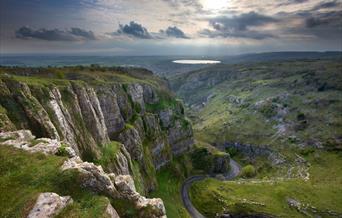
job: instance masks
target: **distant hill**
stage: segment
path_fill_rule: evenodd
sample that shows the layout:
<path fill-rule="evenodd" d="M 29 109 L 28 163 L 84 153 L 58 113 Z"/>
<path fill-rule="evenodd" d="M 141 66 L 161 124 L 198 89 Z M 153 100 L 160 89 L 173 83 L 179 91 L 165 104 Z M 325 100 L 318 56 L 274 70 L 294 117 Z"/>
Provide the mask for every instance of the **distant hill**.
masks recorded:
<path fill-rule="evenodd" d="M 309 59 L 329 59 L 333 58 L 336 59 L 342 59 L 342 52 L 329 51 L 327 52 L 277 52 L 259 53 L 225 56 L 104 56 L 96 55 L 98 56 L 56 55 L 2 55 L 0 58 L 0 65 L 5 66 L 25 66 L 36 67 L 59 66 L 65 66 L 86 65 L 97 64 L 103 66 L 130 66 L 147 68 L 156 74 L 168 77 L 176 73 L 183 73 L 195 70 L 206 68 L 208 65 L 198 65 L 178 64 L 171 62 L 176 59 L 211 59 L 218 60 L 225 64 L 255 62 L 277 60 Z"/>

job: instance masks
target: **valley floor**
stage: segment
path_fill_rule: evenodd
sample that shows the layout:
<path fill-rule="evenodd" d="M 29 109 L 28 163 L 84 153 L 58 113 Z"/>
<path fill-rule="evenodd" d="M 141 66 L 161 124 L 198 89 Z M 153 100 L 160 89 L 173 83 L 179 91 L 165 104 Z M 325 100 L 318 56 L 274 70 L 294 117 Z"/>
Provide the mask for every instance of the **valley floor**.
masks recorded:
<path fill-rule="evenodd" d="M 280 178 L 248 179 L 240 179 L 233 181 L 228 181 L 224 182 L 213 179 L 209 179 L 193 184 L 190 191 L 193 204 L 204 214 L 208 217 L 214 217 L 217 213 L 221 214 L 225 212 L 232 214 L 260 214 L 281 217 L 310 217 L 314 216 L 329 217 L 341 217 L 342 213 L 342 162 L 341 153 L 325 152 L 317 151 L 308 155 L 304 158 L 310 163 L 310 178 L 306 182 L 303 178 L 291 179 Z"/>

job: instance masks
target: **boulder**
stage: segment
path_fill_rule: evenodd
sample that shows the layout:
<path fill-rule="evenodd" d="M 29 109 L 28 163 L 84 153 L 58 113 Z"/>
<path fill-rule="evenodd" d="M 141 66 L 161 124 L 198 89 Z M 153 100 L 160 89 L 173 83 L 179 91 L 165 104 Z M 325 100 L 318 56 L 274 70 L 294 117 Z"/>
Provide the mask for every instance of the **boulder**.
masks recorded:
<path fill-rule="evenodd" d="M 97 193 L 104 194 L 112 198 L 118 198 L 120 195 L 116 189 L 108 174 L 105 173 L 101 166 L 96 166 L 95 164 L 87 162 L 83 162 L 79 157 L 76 157 L 66 160 L 62 166 L 62 170 L 75 170 L 80 173 L 81 185 Z"/>
<path fill-rule="evenodd" d="M 111 218 L 120 218 L 120 217 L 117 212 L 109 202 L 106 208 L 106 212 L 105 210 L 106 215 L 110 217 Z"/>
<path fill-rule="evenodd" d="M 33 208 L 30 212 L 27 218 L 48 218 L 56 216 L 62 209 L 73 202 L 72 198 L 70 196 L 66 196 L 62 197 L 55 193 L 51 193 L 47 192 L 48 193 L 41 193 L 38 198 Z"/>

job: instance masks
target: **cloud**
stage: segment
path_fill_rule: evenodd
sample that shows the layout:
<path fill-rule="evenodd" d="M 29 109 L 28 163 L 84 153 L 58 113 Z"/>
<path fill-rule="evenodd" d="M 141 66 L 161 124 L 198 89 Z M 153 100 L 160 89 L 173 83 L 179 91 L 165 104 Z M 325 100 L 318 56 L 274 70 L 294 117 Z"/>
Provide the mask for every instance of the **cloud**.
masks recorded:
<path fill-rule="evenodd" d="M 176 9 L 185 8 L 193 8 L 197 10 L 201 10 L 204 8 L 199 0 L 164 0 L 162 1 L 166 2 L 173 7 L 178 8 Z"/>
<path fill-rule="evenodd" d="M 16 38 L 25 39 L 37 39 L 51 41 L 80 41 L 91 40 L 95 40 L 97 39 L 95 35 L 92 31 L 88 31 L 78 28 L 71 28 L 71 30 L 67 30 L 51 29 L 51 30 L 43 28 L 36 30 L 31 29 L 30 27 L 24 26 L 15 31 L 15 34 Z"/>
<path fill-rule="evenodd" d="M 182 30 L 175 26 L 173 27 L 169 27 L 165 30 L 160 30 L 161 35 L 162 34 L 164 34 L 168 37 L 181 38 L 185 39 L 189 39 L 188 35 L 187 37 L 186 35 Z"/>
<path fill-rule="evenodd" d="M 119 24 L 119 29 L 113 34 L 116 35 L 126 35 L 137 38 L 144 39 L 150 39 L 154 38 L 152 36 L 147 29 L 140 24 L 137 23 L 133 21 L 132 20 L 129 24 L 123 25 Z"/>
<path fill-rule="evenodd" d="M 289 5 L 296 4 L 300 4 L 308 2 L 310 0 L 287 0 L 284 2 L 282 2 L 278 4 L 278 6 Z"/>
<path fill-rule="evenodd" d="M 248 12 L 250 13 L 246 13 L 236 16 L 230 17 L 222 16 L 209 19 L 209 24 L 214 30 L 206 29 L 200 31 L 200 35 L 207 36 L 211 38 L 220 37 L 228 38 L 227 37 L 241 38 L 262 39 L 275 37 L 269 33 L 252 30 L 249 28 L 256 27 L 260 27 L 270 23 L 278 22 L 278 20 L 272 17 L 267 16 L 263 15 L 253 12 Z"/>
<path fill-rule="evenodd" d="M 305 20 L 306 27 L 309 28 L 313 28 L 321 26 L 330 27 L 334 29 L 336 28 L 336 30 L 341 29 L 342 23 L 342 11 L 337 12 L 335 11 L 331 11 L 333 12 L 319 13 L 315 14 L 315 15 L 310 17 Z"/>
<path fill-rule="evenodd" d="M 341 2 L 337 2 L 336 0 L 333 1 L 325 2 L 318 3 L 312 10 L 317 10 L 324 9 L 333 8 L 337 7 L 336 8 L 341 6 Z"/>
<path fill-rule="evenodd" d="M 209 20 L 210 24 L 214 29 L 219 31 L 226 30 L 237 30 L 241 31 L 245 30 L 249 27 L 262 26 L 266 24 L 271 23 L 277 22 L 277 19 L 267 16 L 263 15 L 253 12 L 248 12 L 250 13 L 245 13 L 237 16 L 229 17 L 225 17 L 225 16 L 213 18 Z"/>
<path fill-rule="evenodd" d="M 75 28 L 71 28 L 71 32 L 69 32 L 76 36 L 82 37 L 89 40 L 96 40 L 95 34 L 91 31 L 87 31 L 79 28 L 73 27 Z"/>
<path fill-rule="evenodd" d="M 269 33 L 265 33 L 251 30 L 243 31 L 215 31 L 207 29 L 203 29 L 205 30 L 201 30 L 199 33 L 201 36 L 205 36 L 211 38 L 220 38 L 218 37 L 225 38 L 244 38 L 251 39 L 260 40 L 268 38 L 275 38 L 275 36 Z"/>
<path fill-rule="evenodd" d="M 278 25 L 283 27 L 279 30 L 281 31 L 280 36 L 285 36 L 294 35 L 298 39 L 305 39 L 307 42 L 308 38 L 316 43 L 325 41 L 326 42 L 328 41 L 332 43 L 341 44 L 342 32 L 341 25 L 342 27 L 342 11 L 320 11 L 309 10 L 305 11 L 300 11 L 292 13 L 285 13 L 279 14 L 282 23 Z M 295 19 L 295 23 L 291 21 Z M 288 24 L 293 23 L 292 26 Z"/>

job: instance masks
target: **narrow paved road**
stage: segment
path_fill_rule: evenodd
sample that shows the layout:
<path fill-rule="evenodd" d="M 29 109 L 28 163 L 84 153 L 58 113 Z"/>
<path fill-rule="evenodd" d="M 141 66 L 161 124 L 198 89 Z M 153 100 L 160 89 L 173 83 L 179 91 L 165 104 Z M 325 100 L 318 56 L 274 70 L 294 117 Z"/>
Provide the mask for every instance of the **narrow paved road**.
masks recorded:
<path fill-rule="evenodd" d="M 183 183 L 181 191 L 182 200 L 185 207 L 188 211 L 192 218 L 205 218 L 193 205 L 191 202 L 189 194 L 189 189 L 191 186 L 193 182 L 201 181 L 202 180 L 209 177 L 211 177 L 207 175 L 201 175 L 197 176 L 193 176 L 186 179 Z M 238 176 L 240 172 L 241 167 L 240 166 L 237 162 L 231 159 L 230 162 L 230 172 L 224 178 L 224 180 L 230 180 Z"/>

